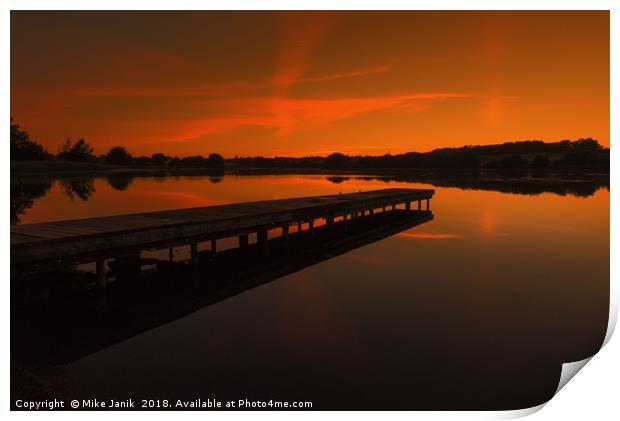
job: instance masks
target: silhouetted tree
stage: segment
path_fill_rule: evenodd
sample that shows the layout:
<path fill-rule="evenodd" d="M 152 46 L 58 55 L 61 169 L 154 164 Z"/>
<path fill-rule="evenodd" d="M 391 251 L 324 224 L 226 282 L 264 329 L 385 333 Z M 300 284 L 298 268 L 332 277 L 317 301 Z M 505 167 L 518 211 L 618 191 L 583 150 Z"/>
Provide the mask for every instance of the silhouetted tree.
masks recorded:
<path fill-rule="evenodd" d="M 555 162 L 560 165 L 581 166 L 609 166 L 610 153 L 609 148 L 605 148 L 598 143 L 597 141 L 590 138 L 585 138 L 569 143 L 569 149 L 562 159 Z"/>
<path fill-rule="evenodd" d="M 122 146 L 116 146 L 111 148 L 105 157 L 105 161 L 110 164 L 124 165 L 128 165 L 132 163 L 132 157 L 130 153 Z"/>
<path fill-rule="evenodd" d="M 594 152 L 604 149 L 597 141 L 591 138 L 583 138 L 578 140 L 571 143 L 570 147 L 573 151 Z"/>
<path fill-rule="evenodd" d="M 59 159 L 64 159 L 69 161 L 86 162 L 95 160 L 95 156 L 93 154 L 93 148 L 81 137 L 76 143 L 72 143 L 71 139 L 69 137 L 61 147 L 57 155 Z"/>
<path fill-rule="evenodd" d="M 225 164 L 224 158 L 219 154 L 217 153 L 211 153 L 208 157 L 208 165 L 213 168 L 223 168 Z"/>
<path fill-rule="evenodd" d="M 325 165 L 330 168 L 337 168 L 346 167 L 349 162 L 350 158 L 342 153 L 332 153 L 325 158 Z"/>
<path fill-rule="evenodd" d="M 162 166 L 166 165 L 170 158 L 162 153 L 156 153 L 151 156 L 151 160 L 154 165 Z"/>
<path fill-rule="evenodd" d="M 25 131 L 20 129 L 19 125 L 15 124 L 10 124 L 10 160 L 42 160 L 47 159 L 51 156 L 40 144 L 30 139 L 29 134 Z"/>

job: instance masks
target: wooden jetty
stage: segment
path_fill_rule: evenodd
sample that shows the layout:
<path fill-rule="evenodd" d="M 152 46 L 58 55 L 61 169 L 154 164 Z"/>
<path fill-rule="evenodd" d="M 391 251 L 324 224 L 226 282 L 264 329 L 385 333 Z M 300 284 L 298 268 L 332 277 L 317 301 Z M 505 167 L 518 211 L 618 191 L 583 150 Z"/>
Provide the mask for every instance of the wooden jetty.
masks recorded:
<path fill-rule="evenodd" d="M 257 233 L 257 246 L 268 248 L 268 231 L 279 228 L 284 239 L 288 237 L 290 226 L 294 226 L 300 232 L 303 226 L 310 236 L 317 220 L 322 220 L 329 227 L 333 227 L 335 221 L 346 223 L 349 219 L 370 216 L 378 212 L 388 212 L 398 208 L 413 211 L 429 211 L 434 189 L 405 189 L 393 188 L 355 193 L 251 202 L 114 216 L 18 225 L 11 226 L 11 276 L 45 270 L 51 266 L 81 263 L 95 262 L 99 286 L 105 286 L 105 260 L 138 254 L 144 250 L 164 249 L 182 245 L 189 245 L 192 258 L 197 254 L 198 243 L 210 241 L 212 254 L 216 254 L 217 240 L 232 237 L 239 237 L 239 247 L 247 246 L 249 234 Z M 411 203 L 418 204 L 414 209 Z"/>
<path fill-rule="evenodd" d="M 208 251 L 201 252 L 196 265 L 188 261 L 171 263 L 163 260 L 161 265 L 137 275 L 129 273 L 107 287 L 104 314 L 97 293 L 85 293 L 84 288 L 70 289 L 63 285 L 62 274 L 50 285 L 43 287 L 51 290 L 58 281 L 58 290 L 53 293 L 33 294 L 31 288 L 17 289 L 13 292 L 17 298 L 11 308 L 11 351 L 23 361 L 41 364 L 66 364 L 207 307 L 314 265 L 420 225 L 433 219 L 432 212 L 397 210 L 348 221 L 345 231 L 342 221 L 336 223 L 332 234 L 325 225 L 315 227 L 315 235 L 311 237 L 304 232 L 300 234 L 291 232 L 287 240 L 280 236 L 269 239 L 269 253 L 261 253 L 256 244 L 248 246 L 247 251 L 237 247 L 219 250 L 217 259 L 210 259 Z M 79 276 L 86 282 L 92 283 L 93 274 L 74 274 L 70 284 L 79 285 Z"/>

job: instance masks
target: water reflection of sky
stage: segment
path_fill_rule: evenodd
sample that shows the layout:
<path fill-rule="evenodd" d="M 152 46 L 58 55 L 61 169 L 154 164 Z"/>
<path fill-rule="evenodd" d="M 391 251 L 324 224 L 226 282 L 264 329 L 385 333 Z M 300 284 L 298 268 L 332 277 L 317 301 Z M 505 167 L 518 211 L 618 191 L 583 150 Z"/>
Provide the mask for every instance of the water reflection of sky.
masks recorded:
<path fill-rule="evenodd" d="M 129 396 L 137 390 L 151 396 L 194 396 L 197 390 L 213 395 L 291 396 L 325 402 L 362 402 L 415 407 L 452 402 L 458 407 L 501 407 L 509 409 L 544 398 L 558 381 L 559 363 L 584 358 L 596 351 L 605 334 L 608 310 L 609 260 L 609 190 L 599 190 L 588 198 L 548 193 L 533 196 L 395 182 L 350 179 L 337 184 L 327 181 L 324 176 L 227 176 L 218 184 L 197 176 L 166 179 L 136 178 L 123 190 L 117 190 L 104 179 L 96 179 L 90 199 L 69 201 L 58 181 L 20 217 L 23 223 L 257 200 L 351 192 L 389 187 L 435 188 L 436 193 L 431 206 L 436 219 L 422 225 L 316 265 L 237 296 L 70 364 L 66 371 L 67 381 L 80 390 L 97 390 L 101 396 Z"/>

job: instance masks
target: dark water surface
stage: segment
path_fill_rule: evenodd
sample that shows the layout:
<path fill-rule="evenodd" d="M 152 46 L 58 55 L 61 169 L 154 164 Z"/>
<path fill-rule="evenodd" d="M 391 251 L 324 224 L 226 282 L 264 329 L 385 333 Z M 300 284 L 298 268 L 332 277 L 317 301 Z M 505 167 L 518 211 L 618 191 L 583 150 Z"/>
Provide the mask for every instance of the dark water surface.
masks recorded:
<path fill-rule="evenodd" d="M 435 219 L 222 300 L 185 316 L 54 368 L 54 380 L 69 398 L 231 399 L 311 401 L 315 409 L 515 409 L 536 405 L 550 398 L 557 387 L 562 363 L 586 358 L 598 350 L 606 332 L 609 297 L 609 190 L 605 188 L 579 189 L 558 182 L 550 189 L 517 188 L 515 193 L 499 192 L 493 185 L 452 187 L 361 177 L 292 175 L 228 176 L 220 177 L 125 177 L 48 180 L 11 180 L 14 190 L 23 192 L 12 199 L 12 223 L 26 223 L 301 196 L 345 193 L 391 187 L 434 188 L 436 192 L 431 204 Z M 188 252 L 181 247 L 175 251 L 181 259 Z"/>

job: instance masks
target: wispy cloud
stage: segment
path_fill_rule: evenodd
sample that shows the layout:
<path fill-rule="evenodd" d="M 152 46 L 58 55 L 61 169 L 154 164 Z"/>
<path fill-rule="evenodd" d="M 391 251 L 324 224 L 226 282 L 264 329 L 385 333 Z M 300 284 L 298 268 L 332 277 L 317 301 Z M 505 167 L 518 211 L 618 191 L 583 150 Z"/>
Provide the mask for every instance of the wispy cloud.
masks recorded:
<path fill-rule="evenodd" d="M 434 92 L 430 93 L 409 93 L 396 95 L 350 98 L 310 99 L 296 98 L 251 98 L 227 101 L 221 102 L 222 108 L 230 107 L 230 111 L 237 114 L 242 120 L 248 119 L 254 122 L 258 121 L 262 124 L 276 128 L 280 135 L 321 127 L 334 122 L 363 114 L 382 110 L 395 109 L 411 111 L 421 111 L 435 102 L 453 99 L 468 97 L 469 94 L 459 93 Z"/>
<path fill-rule="evenodd" d="M 292 80 L 274 80 L 271 82 L 275 85 L 287 85 L 309 83 L 331 81 L 336 80 L 384 73 L 389 71 L 391 67 L 382 65 L 357 70 L 353 70 L 310 77 L 303 77 Z"/>
<path fill-rule="evenodd" d="M 338 121 L 373 112 L 388 110 L 396 110 L 408 112 L 419 112 L 441 101 L 466 98 L 472 95 L 465 93 L 432 92 L 428 93 L 411 93 L 396 95 L 371 97 L 324 99 L 276 98 L 245 98 L 210 101 L 208 105 L 209 109 L 218 110 L 219 114 L 210 118 L 191 120 L 154 123 L 161 135 L 153 137 L 145 137 L 144 141 L 180 141 L 194 139 L 211 134 L 227 132 L 246 126 L 262 126 L 274 129 L 277 136 L 283 136 L 298 132 L 321 128 Z M 174 130 L 168 130 L 161 125 L 174 126 Z M 164 134 L 167 132 L 175 132 L 172 136 Z"/>

